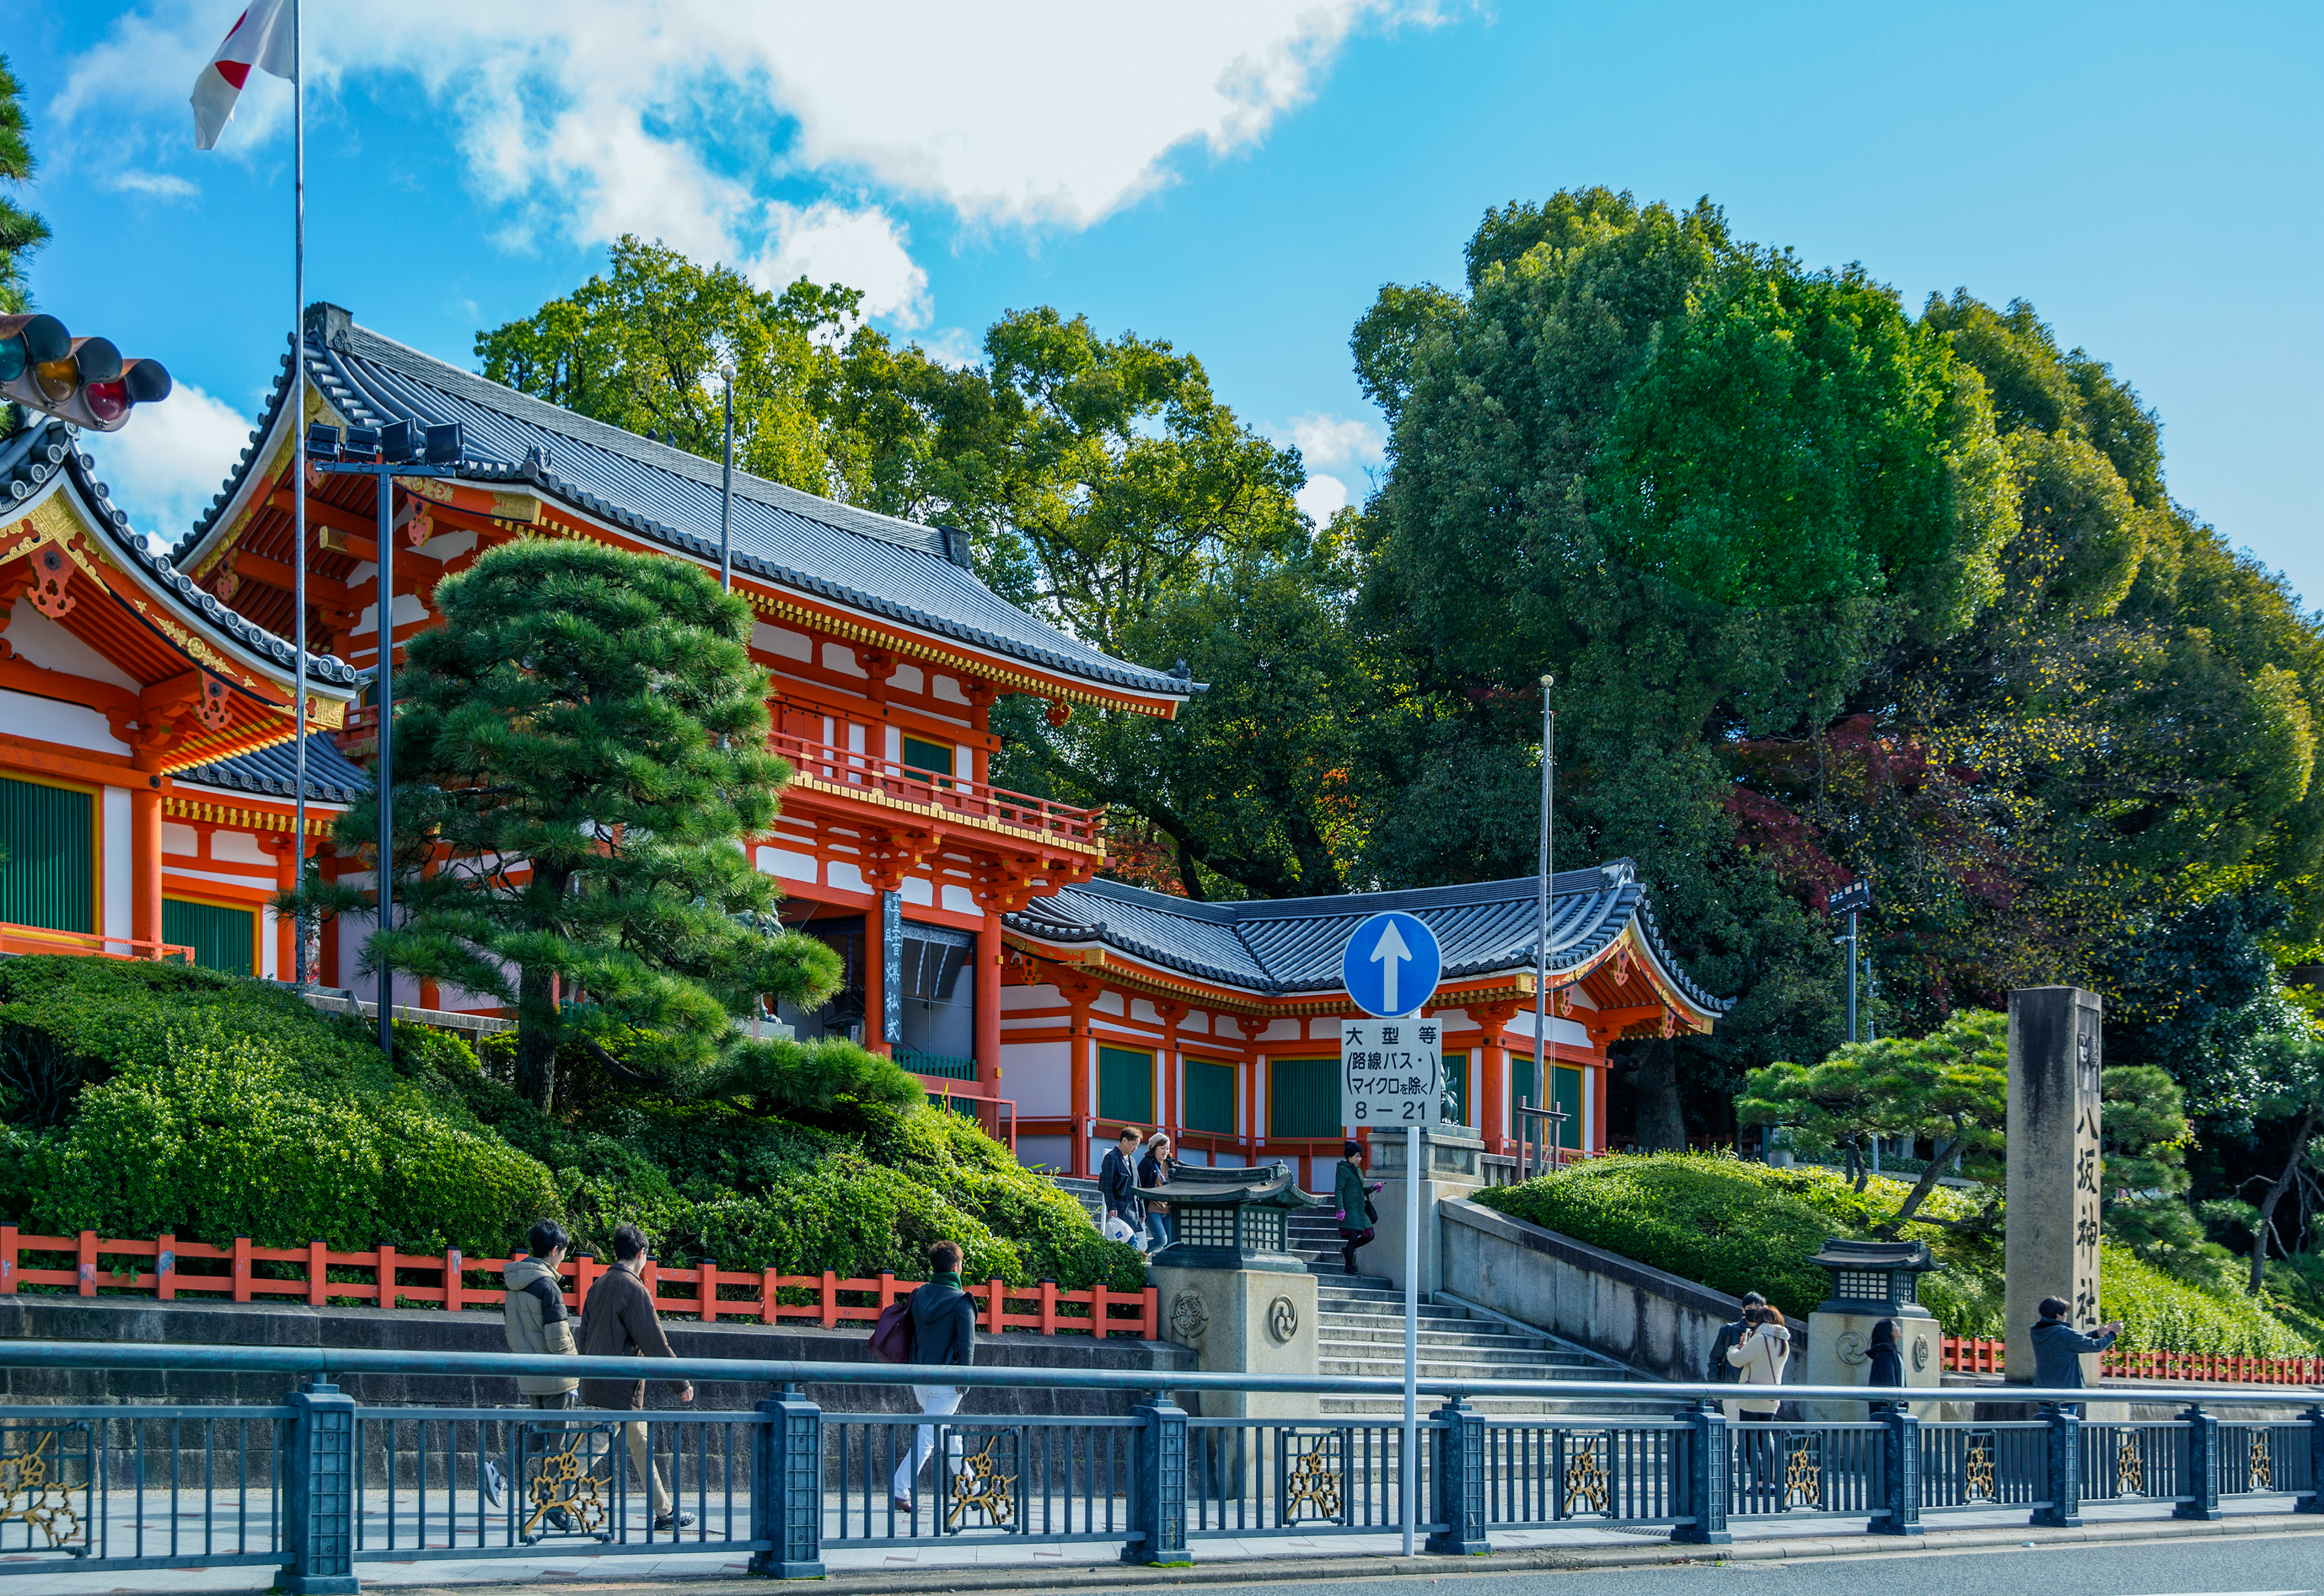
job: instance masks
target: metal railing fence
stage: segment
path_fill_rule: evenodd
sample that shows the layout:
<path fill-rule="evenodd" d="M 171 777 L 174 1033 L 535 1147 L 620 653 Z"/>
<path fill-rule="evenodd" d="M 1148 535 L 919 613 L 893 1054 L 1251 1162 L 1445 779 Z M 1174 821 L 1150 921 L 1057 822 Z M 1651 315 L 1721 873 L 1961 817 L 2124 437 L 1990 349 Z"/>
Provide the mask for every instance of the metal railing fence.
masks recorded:
<path fill-rule="evenodd" d="M 1920 1534 L 1922 1514 L 2017 1509 L 2035 1524 L 2076 1525 L 2084 1500 L 2150 1501 L 2193 1519 L 2264 1498 L 2319 1512 L 2324 1405 L 2295 1419 L 2237 1411 L 2271 1399 L 2255 1392 L 2209 1393 L 2168 1419 L 2085 1421 L 2077 1404 L 2179 1403 L 2185 1393 L 2133 1389 L 1987 1393 L 2039 1409 L 2031 1419 L 1930 1423 L 1902 1408 L 1845 1422 L 1727 1422 L 1718 1403 L 1749 1387 L 1542 1380 L 1420 1380 L 1437 1406 L 1409 1457 L 1397 1419 L 1317 1416 L 1294 1398 L 1397 1394 L 1395 1379 L 687 1359 L 656 1361 L 657 1377 L 763 1384 L 773 1393 L 749 1410 L 689 1412 L 359 1404 L 330 1374 L 637 1377 L 635 1360 L 324 1349 L 26 1342 L 0 1353 L 12 1367 L 284 1374 L 301 1381 L 281 1405 L 0 1406 L 0 1573 L 273 1564 L 303 1590 L 352 1588 L 356 1563 L 696 1551 L 748 1555 L 752 1571 L 787 1578 L 820 1573 L 825 1549 L 933 1542 L 1111 1545 L 1129 1562 L 1176 1565 L 1205 1537 L 1317 1537 L 1401 1530 L 1405 1473 L 1416 1481 L 1416 1532 L 1434 1553 L 1480 1554 L 1493 1530 L 1580 1524 L 1666 1530 L 1682 1543 L 1725 1544 L 1731 1521 L 1861 1519 L 1873 1534 Z M 1069 1390 L 1130 1397 L 1129 1412 L 1087 1415 L 825 1413 L 800 1392 L 805 1386 Z M 1619 1416 L 1572 1412 L 1537 1418 L 1480 1414 L 1469 1398 L 1547 1398 L 1620 1405 Z M 1863 1402 L 1860 1388 L 1782 1387 L 1784 1400 Z M 1176 1401 L 1188 1395 L 1263 1411 L 1189 1415 Z"/>

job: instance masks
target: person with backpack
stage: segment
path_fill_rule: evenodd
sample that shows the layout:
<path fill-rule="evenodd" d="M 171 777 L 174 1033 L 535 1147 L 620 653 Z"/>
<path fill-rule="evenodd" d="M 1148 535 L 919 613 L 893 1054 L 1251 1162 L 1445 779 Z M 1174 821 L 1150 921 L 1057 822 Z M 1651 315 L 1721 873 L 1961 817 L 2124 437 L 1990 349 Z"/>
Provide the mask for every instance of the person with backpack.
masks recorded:
<path fill-rule="evenodd" d="M 977 1334 L 975 1299 L 965 1291 L 961 1278 L 963 1250 L 951 1240 L 938 1240 L 928 1248 L 929 1280 L 910 1293 L 902 1323 L 909 1327 L 909 1342 L 903 1358 L 889 1360 L 931 1367 L 968 1367 L 973 1365 Z M 918 1425 L 909 1454 L 899 1462 L 891 1483 L 891 1504 L 899 1512 L 913 1512 L 912 1492 L 919 1471 L 935 1446 L 935 1426 Z M 949 1385 L 915 1385 L 910 1388 L 924 1416 L 944 1416 L 956 1412 L 966 1388 Z M 947 1447 L 947 1462 L 956 1468 L 962 1444 L 955 1435 Z M 875 1342 L 887 1327 L 885 1314 L 874 1334 Z"/>
<path fill-rule="evenodd" d="M 1120 1130 L 1117 1147 L 1107 1153 L 1101 1166 L 1099 1181 L 1105 1221 L 1101 1230 L 1111 1239 L 1135 1242 L 1143 1233 L 1145 1215 L 1144 1203 L 1139 1194 L 1139 1149 L 1142 1134 L 1137 1127 L 1125 1126 Z"/>
<path fill-rule="evenodd" d="M 1343 1265 L 1348 1275 L 1357 1275 L 1356 1250 L 1375 1239 L 1376 1213 L 1369 1195 L 1382 1190 L 1384 1182 L 1366 1183 L 1360 1162 L 1362 1144 L 1351 1139 L 1344 1143 L 1342 1158 L 1336 1168 L 1334 1185 L 1338 1227 L 1342 1239 Z"/>

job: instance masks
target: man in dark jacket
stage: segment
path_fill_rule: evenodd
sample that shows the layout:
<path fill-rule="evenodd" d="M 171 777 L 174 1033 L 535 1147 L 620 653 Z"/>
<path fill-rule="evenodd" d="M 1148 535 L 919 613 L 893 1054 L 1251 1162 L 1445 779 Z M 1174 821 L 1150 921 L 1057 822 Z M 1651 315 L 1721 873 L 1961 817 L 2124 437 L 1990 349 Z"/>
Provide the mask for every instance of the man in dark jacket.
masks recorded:
<path fill-rule="evenodd" d="M 1118 1218 L 1127 1229 L 1128 1236 L 1115 1239 L 1134 1240 L 1143 1232 L 1144 1203 L 1139 1195 L 1138 1160 L 1141 1133 L 1138 1128 L 1126 1126 L 1120 1130 L 1116 1149 L 1108 1152 L 1102 1163 L 1099 1180 L 1105 1217 L 1110 1222 Z"/>
<path fill-rule="evenodd" d="M 587 1357 L 674 1356 L 643 1278 L 646 1246 L 642 1231 L 627 1223 L 616 1230 L 613 1237 L 617 1265 L 592 1285 L 585 1300 L 581 1354 Z M 651 1460 L 648 1423 L 632 1420 L 622 1425 L 632 1476 L 648 1485 L 656 1531 L 671 1531 L 693 1524 L 693 1515 L 677 1511 L 669 1491 Z M 645 1382 L 589 1378 L 581 1381 L 580 1395 L 585 1407 L 641 1412 L 644 1410 Z M 692 1402 L 695 1393 L 689 1381 L 670 1381 L 680 1402 Z"/>
<path fill-rule="evenodd" d="M 2124 1326 L 2119 1320 L 2099 1325 L 2096 1335 L 2087 1335 L 2074 1329 L 2065 1319 L 2070 1305 L 2062 1299 L 2049 1296 L 2037 1305 L 2040 1317 L 2030 1332 L 2035 1357 L 2034 1386 L 2043 1389 L 2085 1388 L 2082 1355 L 2105 1352 L 2113 1346 Z"/>
<path fill-rule="evenodd" d="M 961 1278 L 963 1250 L 952 1241 L 939 1240 L 928 1249 L 930 1280 L 915 1289 L 908 1299 L 913 1335 L 912 1363 L 924 1367 L 973 1366 L 976 1342 L 976 1302 L 964 1288 Z M 919 1425 L 910 1454 L 898 1463 L 891 1483 L 891 1502 L 898 1511 L 911 1513 L 913 1486 L 934 1445 L 934 1425 Z M 911 1387 L 923 1416 L 948 1416 L 955 1412 L 966 1388 L 945 1385 Z M 956 1435 L 947 1446 L 947 1463 L 956 1470 L 962 1448 Z"/>
<path fill-rule="evenodd" d="M 1713 1379 L 1721 1382 L 1733 1382 L 1739 1379 L 1739 1370 L 1729 1363 L 1726 1356 L 1729 1350 L 1739 1344 L 1754 1327 L 1745 1317 L 1723 1325 L 1718 1333 L 1710 1354 L 1710 1363 Z M 1760 1293 L 1751 1292 L 1742 1296 L 1741 1303 L 1745 1312 L 1766 1305 L 1766 1300 Z"/>

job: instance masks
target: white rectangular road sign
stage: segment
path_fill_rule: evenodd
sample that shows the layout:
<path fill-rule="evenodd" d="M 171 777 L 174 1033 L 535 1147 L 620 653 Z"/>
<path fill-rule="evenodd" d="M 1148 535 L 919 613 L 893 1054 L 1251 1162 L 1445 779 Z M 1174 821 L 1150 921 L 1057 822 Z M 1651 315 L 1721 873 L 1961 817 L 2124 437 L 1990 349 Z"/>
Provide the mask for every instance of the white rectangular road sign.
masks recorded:
<path fill-rule="evenodd" d="M 1434 1019 L 1411 1018 L 1386 1019 L 1360 1018 L 1342 1019 L 1342 1125 L 1349 1134 L 1360 1127 L 1396 1127 L 1439 1124 L 1443 1119 L 1442 1026 Z"/>

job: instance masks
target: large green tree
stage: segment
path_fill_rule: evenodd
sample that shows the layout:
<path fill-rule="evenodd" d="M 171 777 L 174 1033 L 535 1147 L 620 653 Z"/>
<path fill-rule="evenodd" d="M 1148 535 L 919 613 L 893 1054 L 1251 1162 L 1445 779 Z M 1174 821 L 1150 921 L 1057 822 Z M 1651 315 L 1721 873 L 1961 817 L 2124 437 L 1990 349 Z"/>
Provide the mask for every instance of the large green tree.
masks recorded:
<path fill-rule="evenodd" d="M 837 357 L 832 346 L 853 321 L 861 295 L 799 280 L 778 294 L 757 289 L 739 272 L 723 265 L 703 266 L 661 244 L 625 235 L 611 247 L 608 271 L 524 318 L 477 334 L 474 349 L 485 376 L 548 401 L 715 460 L 722 457 L 724 432 L 723 364 L 734 368 L 735 461 L 738 469 L 815 494 L 830 494 L 835 484 L 825 424 L 815 396 Z"/>
<path fill-rule="evenodd" d="M 0 191 L 0 314 L 23 311 L 31 302 L 24 274 L 24 259 L 51 235 L 42 217 L 23 208 L 14 196 Z M 0 184 L 23 185 L 32 181 L 36 165 L 27 136 L 29 123 L 23 107 L 23 89 L 5 54 L 0 54 Z"/>
<path fill-rule="evenodd" d="M 766 674 L 748 659 L 748 607 L 694 565 L 577 542 L 526 540 L 493 549 L 436 590 L 441 621 L 410 642 L 394 730 L 396 922 L 369 936 L 364 964 L 450 983 L 509 1003 L 517 1019 L 516 1086 L 537 1105 L 552 1105 L 560 1045 L 582 1048 L 618 1078 L 681 1093 L 726 1086 L 756 1092 L 779 1076 L 797 1045 L 739 1041 L 732 1021 L 770 996 L 813 1007 L 837 987 L 837 959 L 823 943 L 773 924 L 774 883 L 752 866 L 743 842 L 771 828 L 788 766 L 767 750 Z M 342 856 L 373 857 L 376 799 L 353 804 L 337 827 Z M 335 883 L 312 889 L 335 911 L 362 909 L 364 895 Z"/>

